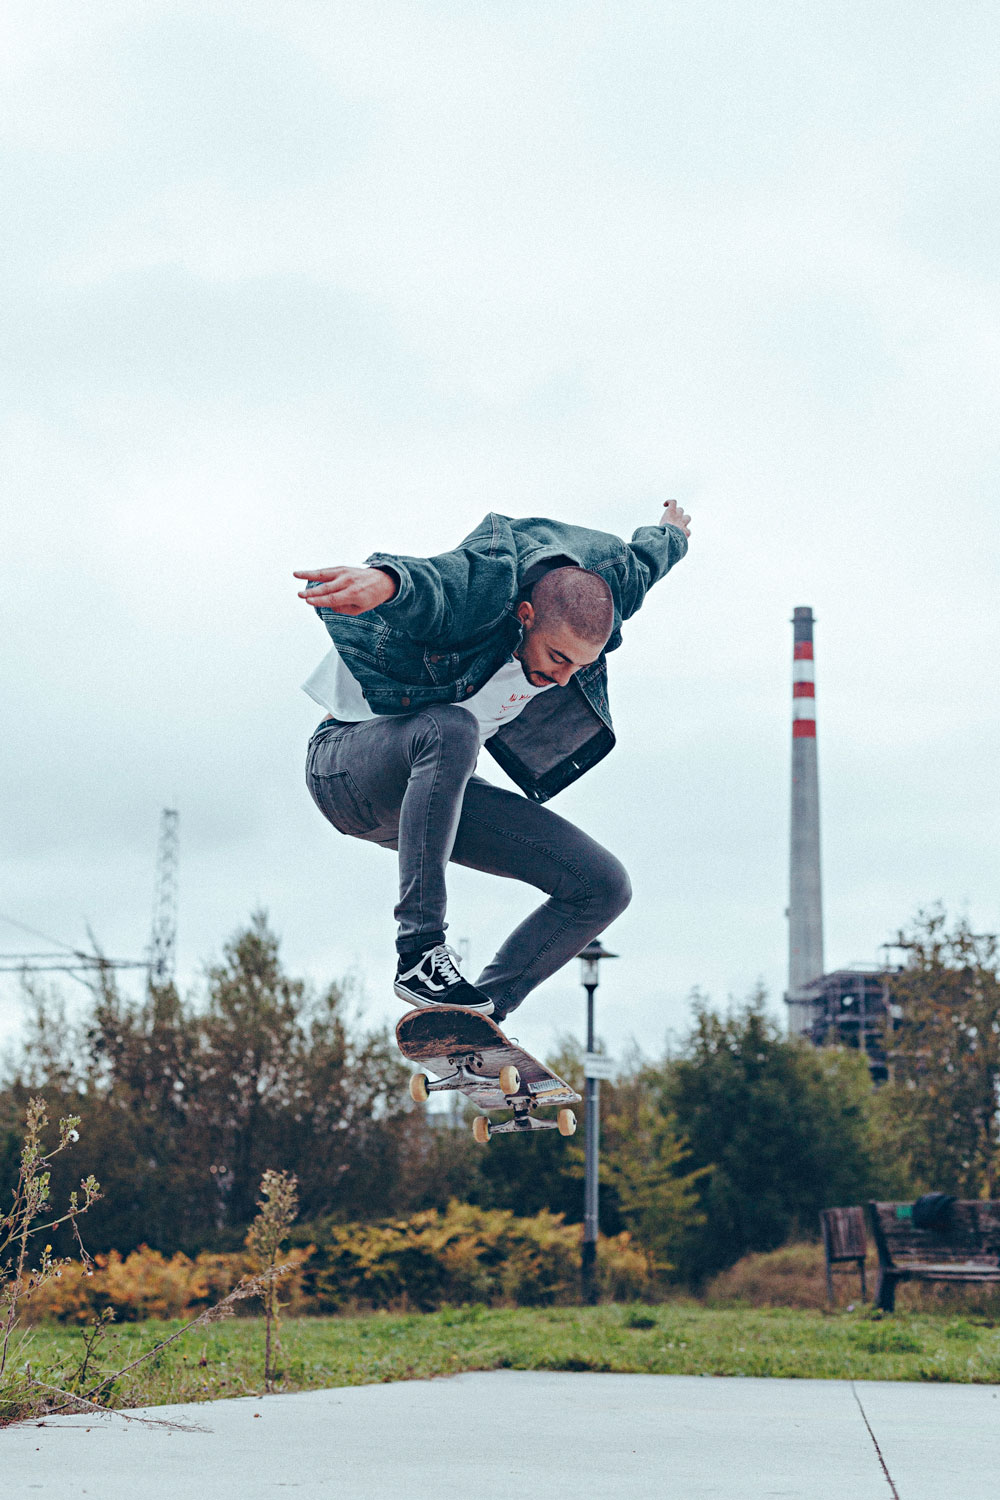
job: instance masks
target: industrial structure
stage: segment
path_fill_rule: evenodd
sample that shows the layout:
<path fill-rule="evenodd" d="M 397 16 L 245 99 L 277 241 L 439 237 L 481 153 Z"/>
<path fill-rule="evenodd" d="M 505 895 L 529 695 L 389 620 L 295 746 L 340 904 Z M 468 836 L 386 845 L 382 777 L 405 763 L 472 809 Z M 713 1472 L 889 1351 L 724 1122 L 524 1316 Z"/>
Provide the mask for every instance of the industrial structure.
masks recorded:
<path fill-rule="evenodd" d="M 800 605 L 793 611 L 792 736 L 789 902 L 789 973 L 786 1000 L 789 1010 L 789 1032 L 818 1045 L 840 1045 L 859 1049 L 866 1055 L 874 1082 L 884 1082 L 888 1076 L 884 1037 L 887 1017 L 893 1014 L 888 985 L 889 968 L 875 965 L 824 971 L 815 663 L 812 608 Z"/>
<path fill-rule="evenodd" d="M 786 998 L 789 1008 L 789 1029 L 793 1034 L 807 1035 L 812 1025 L 814 1002 L 806 987 L 823 974 L 823 937 L 814 649 L 812 608 L 802 605 L 794 609 L 790 868 L 788 917 L 789 925 L 789 978 Z"/>
<path fill-rule="evenodd" d="M 149 981 L 150 986 L 161 987 L 173 981 L 176 953 L 179 865 L 179 812 L 174 809 L 162 809 L 156 868 L 153 913 L 148 951 Z"/>
<path fill-rule="evenodd" d="M 801 989 L 802 1003 L 810 1006 L 811 1020 L 806 1036 L 815 1046 L 837 1045 L 859 1049 L 866 1056 L 871 1076 L 875 1083 L 887 1082 L 889 1071 L 886 1050 L 886 1018 L 899 1015 L 899 1007 L 891 1004 L 888 979 L 893 970 L 875 965 L 856 966 L 822 975 Z"/>

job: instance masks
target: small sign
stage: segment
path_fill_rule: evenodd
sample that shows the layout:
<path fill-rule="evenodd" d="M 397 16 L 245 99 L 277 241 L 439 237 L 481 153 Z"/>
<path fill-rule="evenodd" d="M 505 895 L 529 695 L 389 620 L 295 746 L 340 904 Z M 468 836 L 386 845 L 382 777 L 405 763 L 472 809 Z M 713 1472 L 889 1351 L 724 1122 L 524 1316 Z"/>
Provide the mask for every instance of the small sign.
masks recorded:
<path fill-rule="evenodd" d="M 586 1079 L 610 1080 L 614 1077 L 616 1066 L 614 1059 L 603 1054 L 587 1053 L 584 1060 L 584 1075 Z"/>

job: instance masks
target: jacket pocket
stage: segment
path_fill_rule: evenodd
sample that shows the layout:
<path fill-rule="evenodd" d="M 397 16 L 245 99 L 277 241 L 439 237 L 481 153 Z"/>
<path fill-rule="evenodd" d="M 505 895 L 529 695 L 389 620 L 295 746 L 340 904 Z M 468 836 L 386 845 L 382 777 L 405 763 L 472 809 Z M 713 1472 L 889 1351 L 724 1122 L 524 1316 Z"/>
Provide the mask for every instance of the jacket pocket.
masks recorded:
<path fill-rule="evenodd" d="M 311 773 L 308 778 L 308 789 L 318 808 L 332 825 L 343 834 L 358 836 L 372 832 L 380 825 L 370 803 L 348 772 L 342 771 L 330 775 Z"/>
<path fill-rule="evenodd" d="M 454 683 L 460 675 L 460 658 L 458 653 L 429 649 L 424 652 L 422 665 L 427 678 L 437 686 Z"/>

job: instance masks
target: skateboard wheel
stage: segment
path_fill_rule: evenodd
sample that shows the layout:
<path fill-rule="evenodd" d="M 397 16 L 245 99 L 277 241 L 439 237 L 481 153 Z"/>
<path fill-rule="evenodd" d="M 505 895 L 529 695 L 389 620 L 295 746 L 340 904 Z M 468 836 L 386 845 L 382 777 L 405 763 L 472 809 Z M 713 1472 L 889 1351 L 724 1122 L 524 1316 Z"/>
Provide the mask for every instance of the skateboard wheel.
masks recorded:
<path fill-rule="evenodd" d="M 476 1142 L 480 1144 L 485 1144 L 489 1141 L 491 1134 L 491 1127 L 489 1119 L 483 1115 L 477 1115 L 473 1122 L 473 1135 Z"/>
<path fill-rule="evenodd" d="M 412 1100 L 417 1103 L 425 1103 L 429 1097 L 427 1076 L 423 1073 L 416 1073 L 411 1076 L 409 1083 L 409 1092 Z"/>
<path fill-rule="evenodd" d="M 562 1136 L 570 1136 L 574 1134 L 577 1128 L 577 1119 L 574 1111 L 568 1108 L 564 1108 L 558 1112 L 557 1121 L 559 1131 Z"/>
<path fill-rule="evenodd" d="M 506 1096 L 512 1096 L 518 1092 L 521 1080 L 518 1069 L 513 1065 L 506 1065 L 500 1068 L 499 1077 L 499 1083 L 500 1091 Z"/>

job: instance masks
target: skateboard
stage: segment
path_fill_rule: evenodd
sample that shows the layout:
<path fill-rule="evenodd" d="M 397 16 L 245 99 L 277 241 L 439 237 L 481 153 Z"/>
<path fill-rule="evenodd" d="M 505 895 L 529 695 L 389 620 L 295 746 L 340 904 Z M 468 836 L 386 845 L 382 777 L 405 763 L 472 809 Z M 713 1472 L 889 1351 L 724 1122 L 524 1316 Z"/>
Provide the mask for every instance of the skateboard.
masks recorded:
<path fill-rule="evenodd" d="M 520 1046 L 508 1040 L 493 1020 L 459 1006 L 445 1006 L 409 1011 L 396 1025 L 397 1045 L 406 1058 L 437 1076 L 433 1081 L 422 1071 L 411 1076 L 410 1095 L 415 1102 L 425 1102 L 431 1092 L 459 1090 L 482 1110 L 511 1110 L 511 1117 L 496 1125 L 482 1113 L 473 1121 L 473 1134 L 477 1142 L 484 1145 L 493 1135 L 556 1128 L 565 1136 L 573 1135 L 577 1123 L 575 1113 L 567 1107 L 560 1108 L 556 1119 L 535 1117 L 534 1111 L 541 1105 L 569 1105 L 581 1098 L 564 1080 Z"/>

